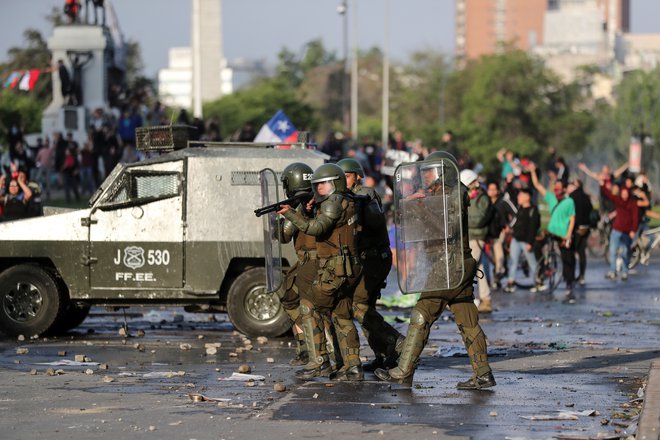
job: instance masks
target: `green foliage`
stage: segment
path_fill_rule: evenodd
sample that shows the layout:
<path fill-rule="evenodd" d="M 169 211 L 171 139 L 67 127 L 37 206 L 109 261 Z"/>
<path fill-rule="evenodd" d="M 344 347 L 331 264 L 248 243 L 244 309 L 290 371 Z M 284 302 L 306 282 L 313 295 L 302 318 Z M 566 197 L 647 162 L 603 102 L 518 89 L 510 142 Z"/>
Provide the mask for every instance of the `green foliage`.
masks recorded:
<path fill-rule="evenodd" d="M 438 53 L 428 52 L 414 52 L 406 65 L 395 67 L 391 75 L 390 112 L 390 119 L 392 128 L 400 129 L 407 138 L 421 137 L 427 145 L 437 145 L 440 140 L 440 136 L 445 127 L 440 127 L 448 113 L 447 100 L 449 94 L 447 84 L 449 67 L 444 56 Z"/>
<path fill-rule="evenodd" d="M 643 132 L 650 134 L 656 139 L 660 139 L 660 67 L 650 72 L 638 71 L 633 72 L 624 77 L 616 90 L 618 101 L 615 113 L 615 118 L 621 130 L 621 135 L 619 139 L 620 144 L 627 145 L 627 141 L 631 135 Z"/>
<path fill-rule="evenodd" d="M 23 93 L 18 93 L 14 90 L 2 90 L 0 93 L 0 127 L 3 128 L 3 135 L 7 135 L 4 131 L 10 127 L 14 123 L 21 127 L 25 133 L 38 132 L 41 127 L 41 114 L 46 104 L 32 95 Z M 7 139 L 3 139 L 3 142 Z"/>
<path fill-rule="evenodd" d="M 8 61 L 0 65 L 0 78 L 3 82 L 11 72 L 19 70 L 38 69 L 47 69 L 51 67 L 50 52 L 44 39 L 40 32 L 34 29 L 26 29 L 23 33 L 25 43 L 25 47 L 12 47 L 7 52 Z M 36 100 L 45 102 L 50 99 L 52 85 L 49 72 L 43 72 L 35 86 L 35 89 L 29 92 L 21 91 L 16 88 L 13 92 L 19 94 L 31 94 Z"/>
<path fill-rule="evenodd" d="M 499 55 L 485 56 L 467 67 L 465 72 L 457 72 L 453 75 L 468 75 L 468 83 L 457 82 L 463 87 L 458 130 L 462 137 L 462 147 L 491 170 L 496 166 L 495 152 L 503 147 L 509 148 L 522 155 L 539 156 L 543 148 L 552 145 L 564 152 L 584 147 L 593 120 L 588 113 L 578 110 L 581 98 L 576 87 L 562 84 L 558 77 L 545 68 L 541 60 L 520 51 L 509 51 Z"/>
<path fill-rule="evenodd" d="M 334 52 L 328 52 L 320 39 L 316 39 L 309 42 L 304 45 L 302 55 L 299 55 L 284 47 L 278 55 L 277 77 L 285 81 L 291 86 L 295 88 L 300 86 L 305 78 L 305 76 L 309 71 L 318 67 L 334 63 L 336 59 Z"/>
<path fill-rule="evenodd" d="M 320 99 L 316 106 L 305 99 L 305 90 L 313 92 L 324 90 L 329 81 L 336 82 L 336 78 L 332 76 L 334 69 L 330 67 L 336 64 L 334 53 L 326 50 L 320 40 L 314 40 L 304 45 L 304 51 L 299 55 L 283 47 L 278 56 L 279 60 L 275 77 L 257 80 L 249 87 L 204 105 L 204 113 L 207 118 L 217 118 L 220 122 L 223 137 L 227 137 L 249 124 L 257 131 L 263 124 L 269 120 L 278 109 L 282 109 L 298 129 L 315 130 L 320 127 L 319 114 L 335 112 L 336 100 L 332 101 L 333 106 L 329 109 L 324 107 Z M 302 83 L 308 78 L 314 78 L 316 82 L 313 88 L 306 88 Z"/>
<path fill-rule="evenodd" d="M 299 129 L 314 129 L 318 128 L 318 122 L 315 118 L 313 109 L 296 97 L 296 91 L 284 80 L 280 78 L 264 79 L 258 81 L 250 87 L 239 91 L 215 101 L 205 104 L 204 113 L 206 118 L 215 118 L 219 120 L 223 138 L 243 128 L 246 124 L 252 125 L 256 131 L 275 114 L 278 109 L 282 109 Z"/>

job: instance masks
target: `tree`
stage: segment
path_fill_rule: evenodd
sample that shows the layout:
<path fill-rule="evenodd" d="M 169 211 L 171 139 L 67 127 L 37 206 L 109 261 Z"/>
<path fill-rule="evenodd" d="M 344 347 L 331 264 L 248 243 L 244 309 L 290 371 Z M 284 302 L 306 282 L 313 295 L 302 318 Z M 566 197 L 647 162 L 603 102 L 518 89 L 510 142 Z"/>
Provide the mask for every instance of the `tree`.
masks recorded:
<path fill-rule="evenodd" d="M 318 114 L 323 112 L 322 106 L 314 107 L 305 98 L 306 92 L 318 90 L 306 88 L 302 83 L 309 78 L 316 78 L 321 85 L 328 77 L 319 78 L 319 72 L 331 72 L 336 62 L 335 54 L 326 50 L 320 40 L 313 40 L 304 45 L 304 49 L 299 55 L 284 47 L 278 55 L 279 60 L 275 77 L 258 79 L 248 87 L 204 105 L 204 113 L 210 118 L 217 118 L 220 122 L 223 138 L 240 130 L 248 123 L 257 129 L 271 118 L 278 109 L 283 109 L 298 129 L 315 130 L 319 128 Z"/>
<path fill-rule="evenodd" d="M 580 108 L 581 98 L 576 85 L 564 85 L 555 74 L 546 68 L 541 60 L 522 51 L 511 50 L 502 54 L 486 56 L 467 66 L 465 71 L 453 73 L 456 75 L 466 75 L 468 83 L 463 83 L 461 91 L 460 114 L 458 119 L 459 131 L 462 136 L 462 147 L 468 150 L 472 156 L 493 170 L 496 166 L 495 152 L 503 147 L 507 147 L 522 155 L 539 156 L 544 148 L 552 145 L 563 151 L 573 151 L 584 147 L 593 122 L 589 113 Z"/>
<path fill-rule="evenodd" d="M 449 73 L 449 67 L 444 56 L 439 53 L 425 51 L 413 53 L 406 64 L 396 66 L 391 76 L 392 84 L 390 95 L 390 119 L 395 127 L 401 130 L 407 138 L 416 137 L 422 138 L 427 145 L 435 145 L 439 143 L 441 132 L 446 128 L 441 126 L 441 110 L 446 116 L 451 113 L 451 109 L 447 104 L 447 89 L 446 80 Z"/>
<path fill-rule="evenodd" d="M 220 123 L 222 131 L 221 136 L 226 137 L 242 129 L 245 125 L 249 124 L 257 130 L 265 123 L 281 108 L 286 113 L 299 130 L 304 129 L 318 129 L 318 123 L 313 109 L 296 97 L 295 89 L 291 88 L 283 78 L 268 78 L 259 80 L 250 87 L 243 89 L 214 101 L 204 104 L 204 114 L 209 118 L 216 118 Z"/>

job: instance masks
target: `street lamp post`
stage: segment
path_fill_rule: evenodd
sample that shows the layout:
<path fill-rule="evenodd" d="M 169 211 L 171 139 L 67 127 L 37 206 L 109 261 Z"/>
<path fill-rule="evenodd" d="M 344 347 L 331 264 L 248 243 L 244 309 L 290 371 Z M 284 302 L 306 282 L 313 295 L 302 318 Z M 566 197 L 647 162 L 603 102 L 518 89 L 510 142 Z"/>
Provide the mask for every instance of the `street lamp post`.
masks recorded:
<path fill-rule="evenodd" d="M 383 70 L 382 111 L 382 125 L 381 140 L 383 148 L 388 148 L 389 132 L 389 70 L 390 66 L 389 61 L 389 8 L 390 4 L 389 0 L 386 0 L 385 6 L 384 23 L 384 31 Z"/>
<path fill-rule="evenodd" d="M 352 18 L 353 36 L 352 40 L 353 44 L 352 56 L 351 73 L 351 133 L 353 139 L 358 139 L 358 37 L 357 14 L 357 0 L 353 0 L 353 11 Z"/>
<path fill-rule="evenodd" d="M 348 92 L 349 88 L 348 81 L 348 74 L 349 70 L 348 63 L 348 26 L 347 1 L 343 0 L 337 7 L 338 14 L 342 16 L 343 30 L 343 67 L 341 81 L 341 107 L 343 123 L 345 132 L 349 132 L 350 120 L 348 109 Z"/>

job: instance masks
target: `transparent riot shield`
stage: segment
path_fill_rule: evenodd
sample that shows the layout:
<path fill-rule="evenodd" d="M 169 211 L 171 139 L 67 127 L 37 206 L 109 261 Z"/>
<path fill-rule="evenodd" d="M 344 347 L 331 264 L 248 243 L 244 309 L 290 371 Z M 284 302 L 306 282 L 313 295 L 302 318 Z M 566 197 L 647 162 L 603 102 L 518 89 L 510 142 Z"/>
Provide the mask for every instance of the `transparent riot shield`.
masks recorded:
<path fill-rule="evenodd" d="M 396 168 L 394 176 L 394 185 L 396 240 L 396 257 L 399 287 L 403 293 L 415 293 L 431 291 L 452 290 L 460 285 L 464 275 L 461 188 L 458 169 L 454 161 L 446 159 L 401 164 Z"/>
<path fill-rule="evenodd" d="M 282 261 L 278 215 L 276 212 L 271 212 L 262 216 L 263 222 L 264 243 L 265 251 L 265 261 L 267 288 L 268 293 L 276 292 L 281 287 L 283 279 Z M 280 201 L 279 196 L 279 188 L 276 173 L 271 169 L 267 168 L 260 171 L 261 201 L 263 207 L 274 204 Z"/>

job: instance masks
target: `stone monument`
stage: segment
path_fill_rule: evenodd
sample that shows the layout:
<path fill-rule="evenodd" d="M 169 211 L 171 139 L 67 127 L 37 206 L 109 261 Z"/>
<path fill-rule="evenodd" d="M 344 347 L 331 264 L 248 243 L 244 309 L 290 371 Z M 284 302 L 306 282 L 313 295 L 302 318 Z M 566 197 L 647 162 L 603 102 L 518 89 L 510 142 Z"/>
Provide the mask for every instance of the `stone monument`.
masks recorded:
<path fill-rule="evenodd" d="M 109 28 L 105 24 L 105 19 L 102 24 L 76 23 L 56 27 L 48 41 L 48 46 L 52 54 L 52 101 L 44 111 L 42 117 L 42 134 L 52 137 L 53 132 L 59 131 L 64 135 L 70 131 L 80 145 L 86 141 L 89 116 L 96 109 L 100 108 L 108 112 L 110 108 L 108 95 L 109 87 L 108 80 L 110 71 L 116 72 L 118 67 L 123 71 L 123 66 L 117 66 L 117 53 L 123 53 L 123 47 L 119 47 Z M 65 83 L 62 88 L 61 74 Z M 68 96 L 62 95 L 68 91 Z"/>

